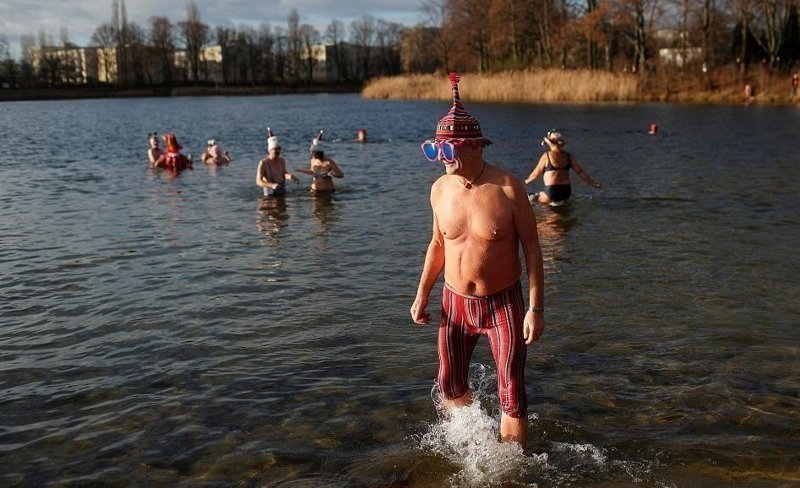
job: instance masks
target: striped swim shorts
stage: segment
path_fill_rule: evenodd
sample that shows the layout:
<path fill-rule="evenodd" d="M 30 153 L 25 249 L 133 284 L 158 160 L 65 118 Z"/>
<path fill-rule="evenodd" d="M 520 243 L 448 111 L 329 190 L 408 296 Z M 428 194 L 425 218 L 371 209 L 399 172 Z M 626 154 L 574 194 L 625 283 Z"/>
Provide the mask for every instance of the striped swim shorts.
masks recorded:
<path fill-rule="evenodd" d="M 438 351 L 439 361 L 438 384 L 445 398 L 452 399 L 465 395 L 469 389 L 468 376 L 470 358 L 481 334 L 487 335 L 496 366 L 498 393 L 502 412 L 514 418 L 520 418 L 526 414 L 527 406 L 524 373 L 527 350 L 523 334 L 523 322 L 525 315 L 525 308 L 521 285 L 519 281 L 514 285 L 493 295 L 485 297 L 479 297 L 460 294 L 445 283 L 443 290 L 441 322 L 438 335 Z"/>

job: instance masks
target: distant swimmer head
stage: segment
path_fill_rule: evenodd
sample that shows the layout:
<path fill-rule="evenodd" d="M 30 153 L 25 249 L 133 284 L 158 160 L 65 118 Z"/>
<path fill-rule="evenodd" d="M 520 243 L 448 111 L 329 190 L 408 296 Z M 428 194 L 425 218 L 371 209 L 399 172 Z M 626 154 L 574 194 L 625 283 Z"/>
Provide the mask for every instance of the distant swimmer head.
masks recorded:
<path fill-rule="evenodd" d="M 366 142 L 367 140 L 367 132 L 365 129 L 361 128 L 357 133 L 357 142 Z"/>
<path fill-rule="evenodd" d="M 156 147 L 158 144 L 158 136 L 157 132 L 153 132 L 148 134 L 148 139 L 151 144 L 153 144 L 154 143 Z"/>
<path fill-rule="evenodd" d="M 542 145 L 552 146 L 563 147 L 566 143 L 566 142 L 561 132 L 556 129 L 551 129 L 553 130 L 547 132 L 546 136 L 544 137 Z"/>
<path fill-rule="evenodd" d="M 207 142 L 207 146 L 210 147 L 216 145 L 216 140 L 214 139 L 209 139 Z"/>
<path fill-rule="evenodd" d="M 268 126 L 267 131 L 267 142 L 269 151 L 276 150 L 280 150 L 281 146 L 278 138 Z"/>

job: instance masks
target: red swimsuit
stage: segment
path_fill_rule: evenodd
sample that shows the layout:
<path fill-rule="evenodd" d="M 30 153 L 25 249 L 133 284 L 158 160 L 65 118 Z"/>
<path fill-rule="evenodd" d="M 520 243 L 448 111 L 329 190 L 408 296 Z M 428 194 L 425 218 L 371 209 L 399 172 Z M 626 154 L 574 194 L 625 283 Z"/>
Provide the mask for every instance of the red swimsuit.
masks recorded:
<path fill-rule="evenodd" d="M 187 157 L 182 154 L 178 152 L 166 152 L 165 158 L 164 167 L 169 170 L 176 172 L 192 167 L 192 163 Z"/>

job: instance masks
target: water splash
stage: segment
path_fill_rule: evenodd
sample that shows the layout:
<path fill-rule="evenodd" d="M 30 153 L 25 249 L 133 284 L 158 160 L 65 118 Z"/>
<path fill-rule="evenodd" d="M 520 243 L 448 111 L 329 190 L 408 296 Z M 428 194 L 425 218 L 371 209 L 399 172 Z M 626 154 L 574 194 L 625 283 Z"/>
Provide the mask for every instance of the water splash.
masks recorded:
<path fill-rule="evenodd" d="M 430 426 L 430 430 L 420 437 L 420 448 L 433 452 L 447 459 L 461 469 L 449 481 L 455 486 L 482 486 L 520 478 L 532 469 L 538 467 L 547 467 L 547 454 L 527 456 L 519 444 L 500 442 L 499 407 L 494 391 L 495 376 L 485 365 L 471 364 L 470 385 L 473 392 L 473 401 L 470 405 L 448 411 L 444 407 L 438 384 L 434 385 L 431 394 L 438 413 L 438 421 Z"/>

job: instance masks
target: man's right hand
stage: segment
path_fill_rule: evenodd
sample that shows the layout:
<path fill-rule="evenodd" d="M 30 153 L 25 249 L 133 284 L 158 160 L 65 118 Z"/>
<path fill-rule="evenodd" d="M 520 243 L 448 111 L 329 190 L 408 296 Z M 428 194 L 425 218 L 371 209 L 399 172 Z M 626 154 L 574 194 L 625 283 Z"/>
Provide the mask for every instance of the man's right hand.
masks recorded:
<path fill-rule="evenodd" d="M 425 325 L 429 323 L 431 318 L 430 314 L 426 312 L 428 302 L 428 298 L 426 297 L 423 298 L 417 297 L 414 302 L 410 310 L 411 316 L 413 321 L 417 324 L 421 325 Z"/>

